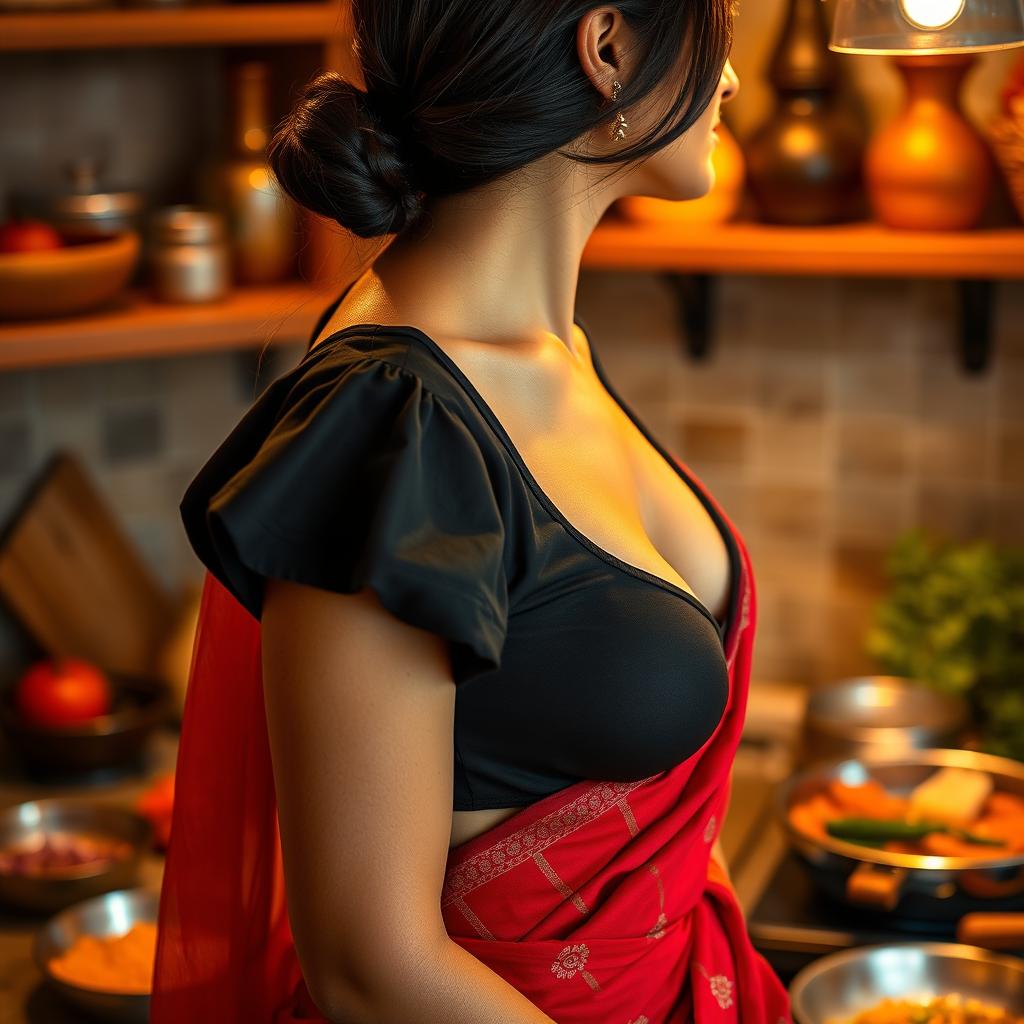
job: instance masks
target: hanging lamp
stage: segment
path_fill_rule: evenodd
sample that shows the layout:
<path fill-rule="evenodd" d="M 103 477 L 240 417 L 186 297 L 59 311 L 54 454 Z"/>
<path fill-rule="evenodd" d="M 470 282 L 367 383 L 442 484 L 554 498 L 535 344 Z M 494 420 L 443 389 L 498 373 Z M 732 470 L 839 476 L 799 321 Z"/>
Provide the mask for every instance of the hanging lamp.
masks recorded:
<path fill-rule="evenodd" d="M 980 225 L 992 194 L 997 172 L 989 144 L 961 110 L 959 96 L 962 82 L 982 51 L 1005 49 L 1024 43 L 1024 0 L 837 0 L 829 48 L 840 53 L 889 55 L 906 86 L 906 102 L 901 112 L 870 139 L 864 158 L 864 182 L 875 219 L 888 227 L 940 231 L 966 230 Z"/>
<path fill-rule="evenodd" d="M 1024 6 L 1020 0 L 836 0 L 830 50 L 862 54 L 911 55 L 977 52 L 1010 48 L 1024 43 Z"/>

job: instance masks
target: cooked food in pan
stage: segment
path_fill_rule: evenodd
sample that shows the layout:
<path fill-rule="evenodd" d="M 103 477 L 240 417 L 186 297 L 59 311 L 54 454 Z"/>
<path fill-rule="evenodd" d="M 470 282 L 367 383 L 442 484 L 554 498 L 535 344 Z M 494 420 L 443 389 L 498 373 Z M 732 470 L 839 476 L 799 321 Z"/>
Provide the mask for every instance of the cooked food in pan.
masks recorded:
<path fill-rule="evenodd" d="M 939 769 L 907 795 L 892 794 L 874 779 L 855 786 L 834 779 L 813 796 L 793 804 L 788 812 L 791 825 L 812 838 L 832 837 L 876 849 L 922 855 L 1002 858 L 1024 852 L 1024 798 L 1013 793 L 994 790 L 991 776 L 984 771 L 947 767 Z"/>
<path fill-rule="evenodd" d="M 831 1022 L 831 1024 L 1024 1024 L 1024 1017 L 973 998 L 953 994 L 922 1001 L 886 998 L 869 1010 L 863 1011 L 843 1022 Z"/>

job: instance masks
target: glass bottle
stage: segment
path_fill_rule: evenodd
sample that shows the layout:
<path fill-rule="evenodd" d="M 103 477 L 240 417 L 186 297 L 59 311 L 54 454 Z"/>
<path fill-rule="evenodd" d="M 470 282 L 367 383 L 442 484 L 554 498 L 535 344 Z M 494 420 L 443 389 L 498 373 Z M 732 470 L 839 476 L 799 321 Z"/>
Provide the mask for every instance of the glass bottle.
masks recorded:
<path fill-rule="evenodd" d="M 274 282 L 293 276 L 299 238 L 296 205 L 281 192 L 266 162 L 266 150 L 269 139 L 268 85 L 269 69 L 265 61 L 247 60 L 236 64 L 231 73 L 231 96 L 233 108 L 230 155 L 221 170 L 221 191 L 229 228 L 229 240 L 235 279 L 239 284 L 256 284 Z"/>

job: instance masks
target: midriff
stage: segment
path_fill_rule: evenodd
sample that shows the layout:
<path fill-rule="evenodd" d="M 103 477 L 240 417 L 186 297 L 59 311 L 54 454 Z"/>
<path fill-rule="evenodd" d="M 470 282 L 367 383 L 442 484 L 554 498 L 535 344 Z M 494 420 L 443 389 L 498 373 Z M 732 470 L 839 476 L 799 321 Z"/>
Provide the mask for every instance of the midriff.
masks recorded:
<path fill-rule="evenodd" d="M 451 835 L 449 850 L 468 841 L 496 826 L 523 808 L 519 807 L 466 811 L 453 811 Z"/>

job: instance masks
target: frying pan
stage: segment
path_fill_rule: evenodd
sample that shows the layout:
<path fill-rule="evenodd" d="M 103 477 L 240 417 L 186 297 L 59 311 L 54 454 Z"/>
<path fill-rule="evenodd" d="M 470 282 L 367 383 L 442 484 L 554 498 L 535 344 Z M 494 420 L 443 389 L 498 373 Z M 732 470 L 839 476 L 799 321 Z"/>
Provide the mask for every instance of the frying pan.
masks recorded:
<path fill-rule="evenodd" d="M 870 909 L 873 914 L 890 919 L 908 918 L 921 922 L 956 922 L 956 938 L 961 942 L 982 947 L 1024 950 L 1024 851 L 1001 857 L 940 856 L 892 852 L 856 844 L 828 835 L 821 837 L 802 832 L 790 821 L 789 808 L 824 790 L 835 779 L 852 786 L 874 779 L 894 794 L 905 795 L 939 768 L 948 766 L 983 771 L 992 777 L 995 789 L 1024 797 L 1024 764 L 1008 758 L 968 750 L 940 748 L 905 752 L 875 752 L 842 760 L 818 762 L 786 780 L 777 790 L 777 810 L 788 840 L 808 866 L 815 882 L 836 900 L 853 907 Z"/>

